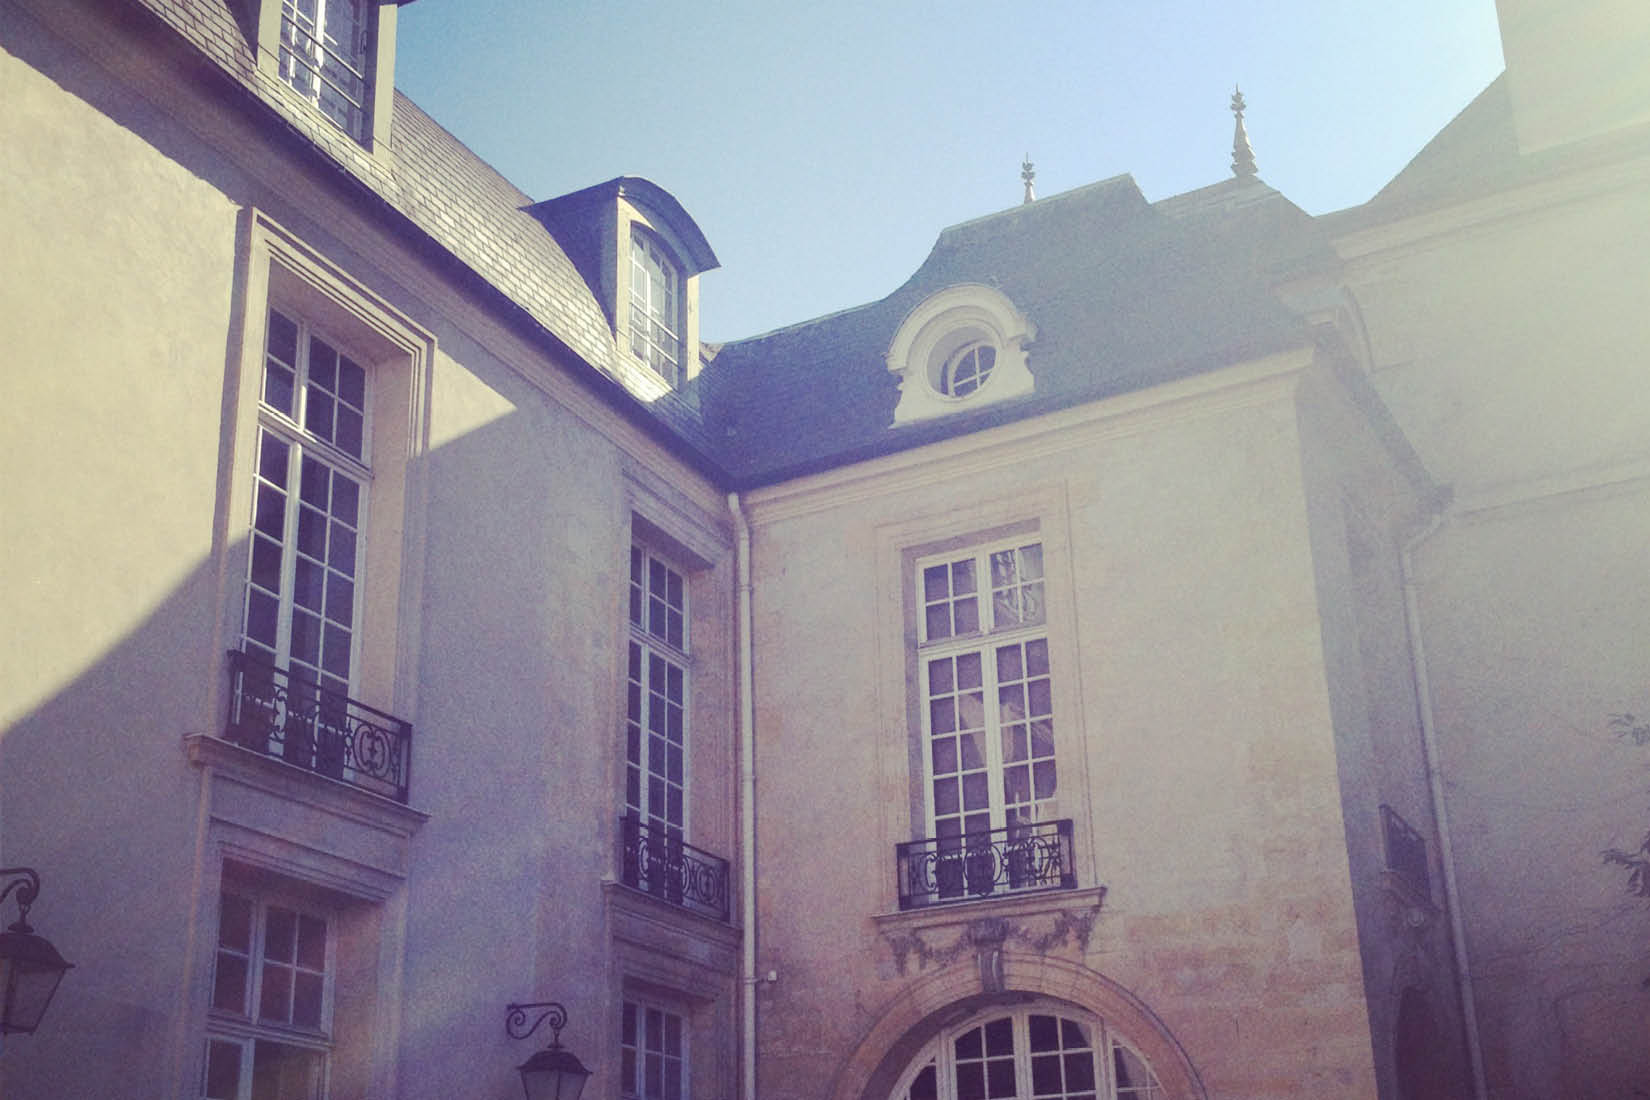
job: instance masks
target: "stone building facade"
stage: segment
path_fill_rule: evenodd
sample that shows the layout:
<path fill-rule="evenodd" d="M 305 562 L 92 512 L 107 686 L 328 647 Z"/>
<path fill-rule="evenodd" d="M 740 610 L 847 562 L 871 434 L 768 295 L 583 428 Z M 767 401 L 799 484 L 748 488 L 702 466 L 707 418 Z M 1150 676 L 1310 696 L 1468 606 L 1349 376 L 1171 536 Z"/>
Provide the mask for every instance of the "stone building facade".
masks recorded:
<path fill-rule="evenodd" d="M 76 963 L 38 1033 L 6 1039 L 0 1083 L 6 1097 L 506 1097 L 529 1047 L 504 1035 L 505 1004 L 556 999 L 569 1010 L 562 1040 L 596 1070 L 587 1097 L 864 1100 L 1024 1096 L 1142 1100 L 1628 1096 L 1650 1085 L 1646 912 L 1595 856 L 1644 827 L 1632 748 L 1610 738 L 1609 715 L 1644 709 L 1644 547 L 1650 544 L 1650 387 L 1644 384 L 1650 153 L 1649 19 L 1622 4 L 1500 3 L 1508 70 L 1365 206 L 1312 218 L 1251 173 L 1154 203 L 1125 175 L 948 228 L 904 286 L 871 304 L 719 347 L 699 340 L 698 276 L 719 262 L 693 217 L 657 183 L 629 176 L 535 203 L 394 90 L 396 4 L 371 0 L 0 0 L 3 318 L 7 657 L 0 680 L 0 862 L 42 872 L 34 925 Z"/>

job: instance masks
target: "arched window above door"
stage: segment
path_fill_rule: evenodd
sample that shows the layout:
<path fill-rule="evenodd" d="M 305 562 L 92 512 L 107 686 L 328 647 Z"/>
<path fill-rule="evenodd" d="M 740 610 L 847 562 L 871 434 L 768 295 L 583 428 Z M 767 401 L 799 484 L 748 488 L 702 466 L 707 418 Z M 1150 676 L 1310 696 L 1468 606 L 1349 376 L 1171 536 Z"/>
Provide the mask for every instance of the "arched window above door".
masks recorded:
<path fill-rule="evenodd" d="M 1008 1010 L 992 1007 L 937 1035 L 912 1060 L 892 1094 L 893 1100 L 1161 1100 L 1165 1094 L 1146 1060 L 1098 1017 L 1064 1005 L 1046 1003 Z"/>

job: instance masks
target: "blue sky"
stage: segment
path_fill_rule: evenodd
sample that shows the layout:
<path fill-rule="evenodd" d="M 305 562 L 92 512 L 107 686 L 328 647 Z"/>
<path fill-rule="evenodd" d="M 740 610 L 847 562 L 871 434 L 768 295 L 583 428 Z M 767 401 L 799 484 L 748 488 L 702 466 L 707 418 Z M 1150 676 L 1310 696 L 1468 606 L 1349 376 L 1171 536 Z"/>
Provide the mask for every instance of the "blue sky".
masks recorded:
<path fill-rule="evenodd" d="M 942 228 L 1019 202 L 1019 164 L 1029 152 L 1042 196 L 1127 172 L 1153 200 L 1228 178 L 1232 122 L 1227 106 L 1234 83 L 1242 85 L 1260 176 L 1313 214 L 1365 202 L 1501 70 L 1502 60 L 1493 0 L 1203 0 L 1098 0 L 796 3 L 784 1 L 421 0 L 402 9 L 396 81 L 415 101 L 535 199 L 545 199 L 623 174 L 643 175 L 675 195 L 697 221 L 724 265 L 702 280 L 702 334 L 713 341 L 747 336 L 885 296 L 916 270 Z"/>

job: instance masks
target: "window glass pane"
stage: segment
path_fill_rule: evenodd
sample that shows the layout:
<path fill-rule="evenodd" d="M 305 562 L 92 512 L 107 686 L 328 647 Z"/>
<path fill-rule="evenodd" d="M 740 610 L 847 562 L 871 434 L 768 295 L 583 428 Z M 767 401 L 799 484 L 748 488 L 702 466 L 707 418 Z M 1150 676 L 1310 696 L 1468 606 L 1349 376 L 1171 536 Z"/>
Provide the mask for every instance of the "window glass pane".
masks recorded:
<path fill-rule="evenodd" d="M 248 974 L 248 961 L 244 958 L 220 950 L 216 958 L 212 1004 L 213 1009 L 244 1015 L 246 1011 L 246 993 Z"/>
<path fill-rule="evenodd" d="M 208 1040 L 207 1047 L 204 1094 L 205 1100 L 238 1100 L 241 1069 L 242 1049 L 240 1044 L 218 1040 Z"/>
<path fill-rule="evenodd" d="M 252 919 L 252 903 L 247 899 L 228 894 L 220 894 L 219 945 L 244 954 L 250 952 Z"/>
<path fill-rule="evenodd" d="M 252 1100 L 319 1100 L 321 1057 L 319 1052 L 259 1039 L 255 1045 L 253 1073 Z"/>
<path fill-rule="evenodd" d="M 259 1002 L 259 1019 L 266 1021 L 284 1023 L 290 1021 L 291 989 L 291 971 L 283 967 L 265 962 L 261 972 Z"/>

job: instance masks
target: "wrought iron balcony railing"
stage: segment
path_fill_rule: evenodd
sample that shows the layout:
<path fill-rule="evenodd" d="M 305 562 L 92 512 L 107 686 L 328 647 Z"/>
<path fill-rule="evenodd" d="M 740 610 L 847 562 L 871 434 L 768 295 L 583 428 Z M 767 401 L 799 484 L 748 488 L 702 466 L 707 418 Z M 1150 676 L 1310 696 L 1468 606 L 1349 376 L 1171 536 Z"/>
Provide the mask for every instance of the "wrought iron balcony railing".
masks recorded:
<path fill-rule="evenodd" d="M 907 910 L 954 902 L 1076 887 L 1072 820 L 1066 819 L 903 843 L 895 847 L 900 910 Z"/>
<path fill-rule="evenodd" d="M 303 769 L 403 803 L 408 802 L 412 727 L 407 722 L 239 651 L 230 651 L 231 686 L 225 739 Z"/>
<path fill-rule="evenodd" d="M 664 828 L 644 822 L 632 813 L 621 817 L 621 867 L 623 883 L 686 909 L 726 922 L 730 915 L 729 870 L 727 861 L 687 843 Z"/>

